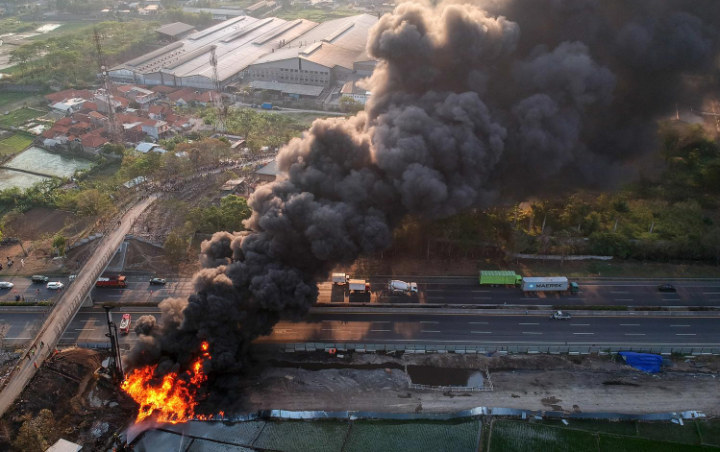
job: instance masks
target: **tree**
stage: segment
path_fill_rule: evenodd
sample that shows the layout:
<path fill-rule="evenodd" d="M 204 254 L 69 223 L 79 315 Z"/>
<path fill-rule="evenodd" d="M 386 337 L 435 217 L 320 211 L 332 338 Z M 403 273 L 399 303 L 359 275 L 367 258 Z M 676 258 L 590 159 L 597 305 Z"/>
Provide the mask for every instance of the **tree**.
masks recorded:
<path fill-rule="evenodd" d="M 82 215 L 96 215 L 101 214 L 109 210 L 112 206 L 112 202 L 110 198 L 107 194 L 103 193 L 96 189 L 91 189 L 80 192 L 77 196 L 75 202 L 77 212 Z"/>
<path fill-rule="evenodd" d="M 339 101 L 340 110 L 347 113 L 356 113 L 364 109 L 364 105 L 351 97 L 347 96 L 342 96 Z"/>
<path fill-rule="evenodd" d="M 168 234 L 163 246 L 165 253 L 169 261 L 174 265 L 185 257 L 187 249 L 187 243 L 180 235 L 173 231 Z"/>
<path fill-rule="evenodd" d="M 66 238 L 62 235 L 60 234 L 56 234 L 53 239 L 52 246 L 58 251 L 58 255 L 63 256 L 65 255 Z"/>
<path fill-rule="evenodd" d="M 720 265 L 720 227 L 716 226 L 710 230 L 703 236 L 702 241 L 703 245 L 713 252 L 715 260 L 716 265 Z"/>
<path fill-rule="evenodd" d="M 35 418 L 30 418 L 24 421 L 13 444 L 16 449 L 24 451 L 46 450 L 57 435 L 55 431 L 55 422 L 53 413 L 48 409 L 42 409 Z"/>

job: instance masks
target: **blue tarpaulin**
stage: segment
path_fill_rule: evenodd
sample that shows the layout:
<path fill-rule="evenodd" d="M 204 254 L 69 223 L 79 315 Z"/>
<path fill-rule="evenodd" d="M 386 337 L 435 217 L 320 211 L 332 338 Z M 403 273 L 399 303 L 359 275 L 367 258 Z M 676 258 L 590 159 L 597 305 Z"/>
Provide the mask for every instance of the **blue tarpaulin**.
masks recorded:
<path fill-rule="evenodd" d="M 659 372 L 663 361 L 662 356 L 654 354 L 630 352 L 619 352 L 627 364 L 639 370 L 651 373 Z"/>

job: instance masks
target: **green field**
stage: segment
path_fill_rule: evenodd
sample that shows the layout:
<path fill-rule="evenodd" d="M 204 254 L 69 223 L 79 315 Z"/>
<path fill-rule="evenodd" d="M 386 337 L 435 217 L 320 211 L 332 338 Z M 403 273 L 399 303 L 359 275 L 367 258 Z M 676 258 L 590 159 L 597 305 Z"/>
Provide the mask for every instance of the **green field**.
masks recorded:
<path fill-rule="evenodd" d="M 417 451 L 450 452 L 473 452 L 477 450 L 480 425 L 479 421 L 465 420 L 461 422 L 434 422 L 430 421 L 406 422 L 378 421 L 357 421 L 353 422 L 350 432 L 343 448 L 343 452 L 372 452 L 376 451 L 391 452 Z"/>
<path fill-rule="evenodd" d="M 720 438 L 720 421 L 699 420 L 686 422 L 683 426 L 667 422 L 619 422 L 584 420 L 570 420 L 569 426 L 565 426 L 556 420 L 539 423 L 530 423 L 525 421 L 497 420 L 491 424 L 487 450 L 491 452 L 572 451 L 618 452 L 627 451 L 657 452 L 684 451 L 716 451 L 720 450 L 717 446 Z"/>
<path fill-rule="evenodd" d="M 4 107 L 10 104 L 21 101 L 26 98 L 30 97 L 34 94 L 25 93 L 5 92 L 0 92 L 0 114 L 4 112 Z M 0 72 L 6 71 L 5 69 Z"/>
<path fill-rule="evenodd" d="M 0 114 L 0 127 L 16 127 L 23 124 L 29 120 L 44 116 L 46 112 L 24 107 L 11 111 L 7 115 L 3 114 Z"/>
<path fill-rule="evenodd" d="M 23 150 L 31 144 L 33 140 L 29 135 L 22 134 L 18 133 L 4 139 L 0 140 L 0 155 L 8 155 L 17 153 Z"/>

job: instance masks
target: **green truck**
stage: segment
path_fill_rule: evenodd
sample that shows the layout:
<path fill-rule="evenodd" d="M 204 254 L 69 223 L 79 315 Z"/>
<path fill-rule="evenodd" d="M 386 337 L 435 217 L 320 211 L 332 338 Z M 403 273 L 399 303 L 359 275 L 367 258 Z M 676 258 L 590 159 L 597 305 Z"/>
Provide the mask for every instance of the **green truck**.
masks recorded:
<path fill-rule="evenodd" d="M 499 285 L 510 285 L 519 286 L 522 282 L 522 277 L 513 271 L 491 270 L 481 270 L 479 274 L 479 281 L 480 285 L 490 285 L 494 286 Z"/>

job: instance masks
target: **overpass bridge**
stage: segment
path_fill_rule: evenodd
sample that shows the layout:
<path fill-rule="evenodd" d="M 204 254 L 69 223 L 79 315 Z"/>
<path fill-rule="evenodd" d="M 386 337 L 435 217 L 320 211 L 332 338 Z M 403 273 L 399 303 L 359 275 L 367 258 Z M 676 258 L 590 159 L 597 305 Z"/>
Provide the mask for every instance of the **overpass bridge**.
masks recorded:
<path fill-rule="evenodd" d="M 153 194 L 137 203 L 124 214 L 116 229 L 102 238 L 96 253 L 91 256 L 79 270 L 77 278 L 69 286 L 57 301 L 46 317 L 44 322 L 34 339 L 29 342 L 22 357 L 10 376 L 6 379 L 0 395 L 0 416 L 2 416 L 19 395 L 47 357 L 52 354 L 61 336 L 84 302 L 89 292 L 124 240 L 138 216 L 158 198 L 161 194 Z"/>

